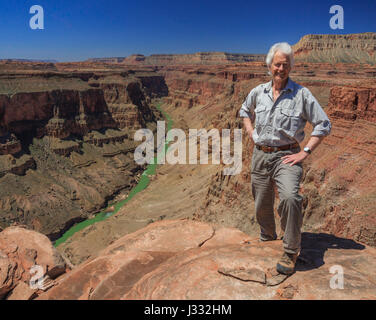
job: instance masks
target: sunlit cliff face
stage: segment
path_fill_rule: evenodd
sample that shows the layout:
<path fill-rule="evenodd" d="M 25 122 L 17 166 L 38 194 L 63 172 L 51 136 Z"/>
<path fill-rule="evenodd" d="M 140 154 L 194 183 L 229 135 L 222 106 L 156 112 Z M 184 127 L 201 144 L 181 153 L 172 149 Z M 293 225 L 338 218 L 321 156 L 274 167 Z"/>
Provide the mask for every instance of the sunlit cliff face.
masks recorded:
<path fill-rule="evenodd" d="M 291 71 L 291 66 L 289 58 L 289 56 L 279 51 L 277 51 L 274 56 L 272 62 L 270 66 L 270 71 L 272 75 L 274 84 L 275 83 L 282 83 L 288 79 L 290 71 Z"/>

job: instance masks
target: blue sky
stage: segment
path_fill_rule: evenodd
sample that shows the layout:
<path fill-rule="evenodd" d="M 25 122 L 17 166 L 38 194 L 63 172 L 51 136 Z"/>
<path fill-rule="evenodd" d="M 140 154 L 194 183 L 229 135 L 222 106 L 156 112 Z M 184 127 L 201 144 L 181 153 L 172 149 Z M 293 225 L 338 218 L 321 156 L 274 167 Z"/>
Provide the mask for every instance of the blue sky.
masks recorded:
<path fill-rule="evenodd" d="M 328 0 L 307 1 L 299 0 L 274 1 L 230 0 L 225 1 L 201 0 L 170 1 L 160 0 L 146 1 L 110 0 L 35 0 L 31 1 L 9 0 L 0 0 L 0 58 L 55 59 L 59 61 L 77 61 L 95 57 L 127 56 L 134 53 L 149 55 L 155 53 L 189 53 L 211 51 L 221 51 L 237 53 L 265 53 L 274 42 L 286 41 L 294 45 L 304 34 L 340 34 L 370 32 L 376 32 L 376 0 L 350 0 L 346 1 Z M 329 8 L 337 3 L 344 8 L 344 30 L 332 30 L 329 25 L 330 17 Z M 29 26 L 29 20 L 33 15 L 29 13 L 30 7 L 37 4 L 44 8 L 44 30 L 32 30 Z"/>

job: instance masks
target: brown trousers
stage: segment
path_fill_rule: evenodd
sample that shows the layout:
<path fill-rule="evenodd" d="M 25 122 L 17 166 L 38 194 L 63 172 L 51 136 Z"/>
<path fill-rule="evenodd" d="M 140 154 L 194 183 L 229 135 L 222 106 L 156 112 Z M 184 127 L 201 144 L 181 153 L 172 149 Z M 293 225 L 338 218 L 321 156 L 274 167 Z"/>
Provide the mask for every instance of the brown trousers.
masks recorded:
<path fill-rule="evenodd" d="M 253 151 L 251 174 L 252 193 L 255 201 L 256 218 L 260 226 L 261 231 L 260 240 L 272 240 L 277 238 L 275 221 L 274 216 L 274 204 L 275 196 L 273 182 L 277 185 L 280 202 L 277 210 L 281 220 L 281 228 L 284 232 L 283 241 L 283 245 L 285 252 L 294 254 L 300 252 L 301 240 L 302 212 L 302 197 L 299 193 L 299 187 L 302 177 L 303 172 L 301 163 L 291 166 L 288 164 L 282 164 L 281 157 L 290 154 L 299 152 L 300 148 L 290 150 L 267 153 L 259 150 L 255 147 Z"/>

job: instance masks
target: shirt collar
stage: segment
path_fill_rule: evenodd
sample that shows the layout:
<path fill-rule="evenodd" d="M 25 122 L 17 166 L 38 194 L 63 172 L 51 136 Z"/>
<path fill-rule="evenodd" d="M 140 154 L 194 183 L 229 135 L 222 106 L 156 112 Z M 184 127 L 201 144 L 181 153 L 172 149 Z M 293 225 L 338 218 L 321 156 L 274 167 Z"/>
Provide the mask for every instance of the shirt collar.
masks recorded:
<path fill-rule="evenodd" d="M 294 85 L 293 81 L 289 78 L 288 77 L 288 81 L 285 87 L 282 91 L 288 91 L 292 92 L 294 87 Z M 266 84 L 265 89 L 264 89 L 266 93 L 268 93 L 272 87 L 272 80 L 270 81 Z"/>

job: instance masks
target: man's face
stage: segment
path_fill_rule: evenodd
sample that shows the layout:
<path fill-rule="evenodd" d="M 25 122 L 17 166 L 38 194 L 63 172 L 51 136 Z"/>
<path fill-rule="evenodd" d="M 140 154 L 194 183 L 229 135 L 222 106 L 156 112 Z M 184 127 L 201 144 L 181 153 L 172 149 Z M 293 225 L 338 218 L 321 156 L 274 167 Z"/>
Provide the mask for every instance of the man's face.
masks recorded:
<path fill-rule="evenodd" d="M 289 75 L 289 73 L 291 69 L 290 63 L 288 55 L 285 54 L 281 52 L 277 51 L 274 56 L 273 60 L 270 67 L 270 70 L 272 74 L 274 80 L 279 81 L 283 81 L 287 79 Z"/>

